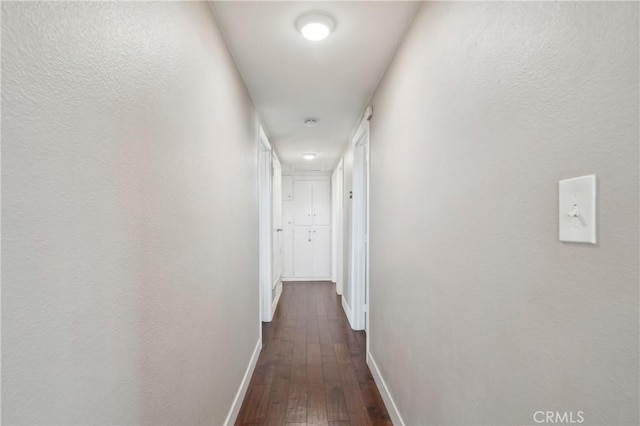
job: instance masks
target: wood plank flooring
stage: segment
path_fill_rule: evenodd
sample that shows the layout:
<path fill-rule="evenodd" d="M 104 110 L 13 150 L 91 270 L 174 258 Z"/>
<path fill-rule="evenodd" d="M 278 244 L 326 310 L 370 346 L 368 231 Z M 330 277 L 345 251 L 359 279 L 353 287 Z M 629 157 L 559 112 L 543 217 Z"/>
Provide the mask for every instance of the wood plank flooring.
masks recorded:
<path fill-rule="evenodd" d="M 237 420 L 236 425 L 253 425 L 257 424 L 278 425 L 392 425 L 378 390 L 366 363 L 365 333 L 351 330 L 341 306 L 340 296 L 336 296 L 334 284 L 327 282 L 285 282 L 277 311 L 271 323 L 263 323 L 263 347 Z"/>

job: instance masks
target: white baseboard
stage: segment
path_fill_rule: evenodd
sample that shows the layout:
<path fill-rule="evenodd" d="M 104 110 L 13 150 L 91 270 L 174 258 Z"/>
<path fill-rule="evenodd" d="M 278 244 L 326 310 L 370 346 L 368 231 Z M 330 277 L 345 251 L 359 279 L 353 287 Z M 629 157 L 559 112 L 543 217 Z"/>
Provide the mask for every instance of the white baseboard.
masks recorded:
<path fill-rule="evenodd" d="M 236 421 L 245 396 L 253 373 L 262 348 L 262 342 L 260 337 L 259 337 L 255 348 L 246 370 L 242 381 L 234 399 L 228 414 L 223 424 L 226 426 L 230 425 L 234 425 Z"/>
<path fill-rule="evenodd" d="M 375 382 L 379 390 L 392 422 L 394 425 L 405 426 L 405 424 L 384 380 L 379 370 L 377 365 L 370 352 L 367 352 L 366 360 Z"/>
<path fill-rule="evenodd" d="M 272 307 L 272 318 L 275 314 L 276 310 L 280 297 L 282 293 L 282 281 L 281 281 L 277 284 L 276 291 L 276 296 L 273 302 Z"/>
<path fill-rule="evenodd" d="M 349 323 L 349 324 L 353 330 L 353 324 L 352 315 L 351 310 L 344 297 L 341 298 L 342 304 L 342 306 Z"/>

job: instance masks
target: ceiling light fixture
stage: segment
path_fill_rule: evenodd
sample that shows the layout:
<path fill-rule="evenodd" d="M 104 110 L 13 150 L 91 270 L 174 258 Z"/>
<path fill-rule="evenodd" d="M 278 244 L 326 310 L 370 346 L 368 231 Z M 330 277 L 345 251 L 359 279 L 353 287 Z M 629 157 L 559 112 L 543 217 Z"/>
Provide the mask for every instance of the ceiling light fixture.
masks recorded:
<path fill-rule="evenodd" d="M 305 127 L 315 127 L 317 124 L 317 120 L 313 119 L 308 119 L 304 120 Z"/>
<path fill-rule="evenodd" d="M 316 154 L 314 153 L 306 153 L 301 156 L 306 160 L 310 161 L 316 158 Z"/>
<path fill-rule="evenodd" d="M 305 14 L 299 17 L 296 23 L 296 27 L 305 38 L 312 41 L 319 41 L 325 39 L 335 27 L 334 20 L 329 16 L 323 13 L 314 12 Z"/>

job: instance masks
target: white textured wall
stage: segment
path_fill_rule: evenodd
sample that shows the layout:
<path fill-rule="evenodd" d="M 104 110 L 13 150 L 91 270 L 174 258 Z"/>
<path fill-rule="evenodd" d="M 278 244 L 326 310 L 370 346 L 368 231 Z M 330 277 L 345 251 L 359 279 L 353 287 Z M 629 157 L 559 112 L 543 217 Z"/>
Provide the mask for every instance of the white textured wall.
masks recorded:
<path fill-rule="evenodd" d="M 534 424 L 532 415 L 537 410 L 584 411 L 585 424 L 638 424 L 639 142 L 639 46 L 638 3 L 444 3 L 424 3 L 373 100 L 374 116 L 371 125 L 371 350 L 407 424 Z M 599 242 L 597 246 L 560 243 L 557 238 L 557 180 L 591 173 L 599 176 Z"/>
<path fill-rule="evenodd" d="M 257 120 L 250 100 L 206 3 L 103 3 L 73 2 L 2 3 L 2 411 L 4 424 L 222 424 L 258 339 L 257 178 Z"/>

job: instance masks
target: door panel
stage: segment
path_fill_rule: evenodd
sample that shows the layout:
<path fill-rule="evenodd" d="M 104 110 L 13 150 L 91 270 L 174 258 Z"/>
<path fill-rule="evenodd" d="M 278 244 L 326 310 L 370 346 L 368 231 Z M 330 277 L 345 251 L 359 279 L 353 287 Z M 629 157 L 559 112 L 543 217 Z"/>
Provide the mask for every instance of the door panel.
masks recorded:
<path fill-rule="evenodd" d="M 286 176 L 282 176 L 282 197 L 281 197 L 283 201 L 292 201 L 293 199 L 293 176 L 287 175 Z"/>
<path fill-rule="evenodd" d="M 313 254 L 313 277 L 329 277 L 331 273 L 331 227 L 314 227 L 312 230 Z"/>
<path fill-rule="evenodd" d="M 293 231 L 294 237 L 294 273 L 296 277 L 309 277 L 313 276 L 313 243 L 311 240 L 311 227 L 295 227 Z"/>
<path fill-rule="evenodd" d="M 331 182 L 328 180 L 320 180 L 316 181 L 313 181 L 313 225 L 330 225 L 331 217 L 331 197 L 330 199 L 331 191 Z"/>
<path fill-rule="evenodd" d="M 294 183 L 294 225 L 298 226 L 303 225 L 311 225 L 312 223 L 311 211 L 312 207 L 312 181 L 300 181 L 296 180 Z"/>
<path fill-rule="evenodd" d="M 283 228 L 283 277 L 294 277 L 294 271 L 293 260 L 294 252 L 293 229 L 293 202 L 289 201 L 287 202 L 283 202 L 282 214 Z"/>
<path fill-rule="evenodd" d="M 281 177 L 281 166 L 275 154 L 272 159 L 272 247 L 272 285 L 275 286 L 279 282 L 282 271 L 282 224 Z"/>

